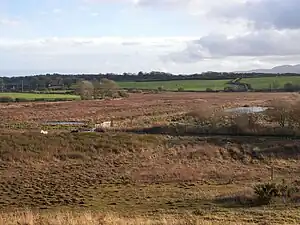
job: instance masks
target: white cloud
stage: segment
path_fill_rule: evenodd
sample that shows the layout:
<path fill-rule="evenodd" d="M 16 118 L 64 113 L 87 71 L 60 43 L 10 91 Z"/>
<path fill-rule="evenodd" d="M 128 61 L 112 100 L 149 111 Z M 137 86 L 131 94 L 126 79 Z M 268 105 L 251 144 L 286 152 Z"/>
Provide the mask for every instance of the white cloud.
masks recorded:
<path fill-rule="evenodd" d="M 299 0 L 246 0 L 237 4 L 225 4 L 216 8 L 211 13 L 218 17 L 224 17 L 230 19 L 242 18 L 251 21 L 255 27 L 261 29 L 267 28 L 286 29 L 300 29 L 300 13 L 299 15 L 300 7 Z"/>
<path fill-rule="evenodd" d="M 90 14 L 92 15 L 90 16 L 96 17 L 100 15 L 99 13 L 95 12 L 94 12 Z"/>
<path fill-rule="evenodd" d="M 300 37 L 300 30 L 287 30 L 283 31 L 271 30 L 263 30 L 261 31 L 257 31 L 231 37 L 221 34 L 212 34 L 190 42 L 187 48 L 180 52 L 176 52 L 169 55 L 170 59 L 177 62 L 196 62 L 200 60 L 212 58 L 223 58 L 233 56 L 248 56 L 252 57 L 271 56 L 281 56 L 300 55 L 300 45 L 298 45 Z"/>
<path fill-rule="evenodd" d="M 48 72 L 54 71 L 87 72 L 136 72 L 142 70 L 163 70 L 178 73 L 200 72 L 208 70 L 227 71 L 269 67 L 281 64 L 297 63 L 300 59 L 300 48 L 298 44 L 300 37 L 300 7 L 299 0 L 162 0 L 81 0 L 81 4 L 75 5 L 78 15 L 83 15 L 93 16 L 96 22 L 99 10 L 92 4 L 111 3 L 122 3 L 122 10 L 127 10 L 130 20 L 136 16 L 136 21 L 161 16 L 163 21 L 186 21 L 186 27 L 180 23 L 176 32 L 189 32 L 197 35 L 197 37 L 146 37 L 142 38 L 132 37 L 94 37 L 78 38 L 74 37 L 48 38 L 41 38 L 26 40 L 21 40 L 17 34 L 15 39 L 0 39 L 0 55 L 1 69 L 19 68 L 27 71 L 31 69 Z M 69 9 L 64 8 L 59 4 L 54 6 L 46 13 L 53 16 L 62 12 L 67 15 Z M 127 29 L 120 29 L 120 35 L 136 34 L 141 36 L 142 30 L 135 26 Z M 18 24 L 18 21 L 0 18 L 0 26 L 9 26 Z M 164 31 L 164 22 L 153 28 L 153 35 L 159 35 L 159 31 Z M 117 28 L 113 26 L 106 30 L 101 31 L 101 35 Z M 38 36 L 40 31 L 32 29 Z M 72 30 L 64 33 L 72 35 Z M 62 19 L 61 23 L 68 23 Z M 168 13 L 160 11 L 165 9 Z M 168 30 L 174 32 L 173 28 Z M 91 31 L 89 35 L 94 36 Z M 161 9 L 158 13 L 156 9 Z M 19 34 L 24 34 L 22 30 Z M 100 34 L 95 32 L 94 35 Z"/>
<path fill-rule="evenodd" d="M 15 26 L 20 24 L 20 21 L 19 20 L 11 19 L 3 18 L 1 19 L 0 17 L 0 27 L 1 25 L 4 26 Z"/>
<path fill-rule="evenodd" d="M 54 14 L 58 14 L 62 13 L 62 9 L 58 8 L 56 8 L 52 10 L 53 15 Z"/>
<path fill-rule="evenodd" d="M 68 73 L 86 73 L 115 72 L 119 73 L 157 70 L 175 73 L 193 73 L 211 70 L 216 71 L 225 71 L 246 70 L 256 68 L 269 68 L 278 65 L 279 62 L 294 63 L 300 59 L 300 54 L 291 56 L 287 56 L 273 55 L 269 56 L 261 55 L 241 56 L 244 54 L 228 54 L 222 51 L 220 57 L 211 57 L 211 52 L 205 51 L 203 47 L 200 49 L 194 46 L 199 44 L 195 37 L 134 38 L 108 37 L 101 38 L 56 38 L 24 40 L 0 39 L 0 51 L 1 71 L 10 70 L 14 68 L 20 71 L 26 71 L 26 75 L 37 73 L 57 72 Z M 170 57 L 170 54 L 174 52 L 172 60 L 166 60 L 166 56 Z M 181 53 L 187 46 L 186 55 Z M 211 40 L 214 42 L 219 39 Z"/>
<path fill-rule="evenodd" d="M 0 61 L 3 62 L 3 70 L 7 70 L 11 68 L 18 68 L 24 70 L 36 69 L 38 71 L 44 70 L 46 72 L 60 70 L 60 71 L 81 72 L 117 72 L 122 73 L 126 71 L 132 72 L 137 72 L 141 70 L 160 70 L 164 66 L 159 56 L 184 48 L 186 41 L 194 39 L 196 37 L 180 37 L 150 38 L 132 38 L 110 37 L 104 37 L 102 38 L 47 38 L 28 40 L 22 40 L 0 39 Z"/>

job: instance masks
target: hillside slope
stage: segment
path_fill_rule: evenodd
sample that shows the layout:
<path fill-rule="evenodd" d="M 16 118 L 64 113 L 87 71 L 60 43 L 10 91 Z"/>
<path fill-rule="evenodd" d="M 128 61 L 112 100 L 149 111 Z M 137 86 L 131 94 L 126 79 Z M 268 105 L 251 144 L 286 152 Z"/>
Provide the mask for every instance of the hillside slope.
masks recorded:
<path fill-rule="evenodd" d="M 300 74 L 300 64 L 295 64 L 297 65 L 283 65 L 274 67 L 270 69 L 256 69 L 248 71 L 241 71 L 239 72 L 250 73 L 269 73 L 276 74 L 293 73 Z"/>

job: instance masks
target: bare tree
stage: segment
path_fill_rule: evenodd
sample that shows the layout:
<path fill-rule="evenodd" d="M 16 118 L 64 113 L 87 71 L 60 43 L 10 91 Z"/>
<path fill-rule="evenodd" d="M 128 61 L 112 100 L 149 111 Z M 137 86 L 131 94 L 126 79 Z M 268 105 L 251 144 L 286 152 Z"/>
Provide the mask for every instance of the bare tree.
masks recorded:
<path fill-rule="evenodd" d="M 300 101 L 298 100 L 296 101 L 294 101 L 291 106 L 290 110 L 289 121 L 289 127 L 292 128 L 298 128 L 299 130 L 300 126 Z"/>
<path fill-rule="evenodd" d="M 291 110 L 292 108 L 290 103 L 286 101 L 278 100 L 274 100 L 271 105 L 272 105 L 272 109 L 268 110 L 267 111 L 267 115 L 273 122 L 277 122 L 282 128 L 286 126 L 286 125 L 289 121 L 291 113 Z"/>
<path fill-rule="evenodd" d="M 88 100 L 93 99 L 94 92 L 94 88 L 93 84 L 89 81 L 81 81 L 78 83 L 78 87 L 76 92 L 80 95 L 82 100 Z"/>
<path fill-rule="evenodd" d="M 102 78 L 100 82 L 94 82 L 94 97 L 97 98 L 103 98 L 108 97 L 112 98 L 113 97 L 117 97 L 118 95 L 119 87 L 117 83 L 112 80 L 111 80 L 104 78 L 103 80 Z"/>

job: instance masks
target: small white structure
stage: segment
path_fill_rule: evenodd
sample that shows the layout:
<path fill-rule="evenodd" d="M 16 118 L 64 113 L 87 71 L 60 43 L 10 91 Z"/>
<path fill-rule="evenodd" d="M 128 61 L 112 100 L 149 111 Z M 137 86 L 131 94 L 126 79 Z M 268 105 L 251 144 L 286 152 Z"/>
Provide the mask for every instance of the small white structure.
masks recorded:
<path fill-rule="evenodd" d="M 41 130 L 40 134 L 41 133 L 42 134 L 46 134 L 44 135 L 48 134 L 48 131 Z"/>
<path fill-rule="evenodd" d="M 112 121 L 105 121 L 107 122 L 103 122 L 99 124 L 95 124 L 95 128 L 111 128 L 113 125 Z"/>

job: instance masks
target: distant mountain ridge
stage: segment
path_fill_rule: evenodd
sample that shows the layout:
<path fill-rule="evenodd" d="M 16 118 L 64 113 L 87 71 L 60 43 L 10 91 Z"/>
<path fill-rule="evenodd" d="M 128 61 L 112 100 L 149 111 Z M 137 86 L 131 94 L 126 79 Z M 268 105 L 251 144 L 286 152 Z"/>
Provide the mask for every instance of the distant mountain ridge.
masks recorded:
<path fill-rule="evenodd" d="M 257 69 L 246 71 L 238 71 L 238 73 L 273 73 L 280 74 L 289 73 L 293 73 L 300 74 L 300 64 L 295 64 L 297 65 L 283 65 L 274 67 L 270 69 Z"/>

